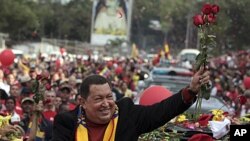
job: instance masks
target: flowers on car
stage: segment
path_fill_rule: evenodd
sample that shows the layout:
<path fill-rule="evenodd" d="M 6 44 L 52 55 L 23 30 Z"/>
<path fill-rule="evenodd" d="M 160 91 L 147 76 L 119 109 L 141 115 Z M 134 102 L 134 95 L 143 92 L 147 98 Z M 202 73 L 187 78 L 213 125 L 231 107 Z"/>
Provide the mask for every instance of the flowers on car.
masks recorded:
<path fill-rule="evenodd" d="M 211 110 L 211 113 L 214 115 L 221 115 L 225 112 L 223 110 L 219 109 L 215 109 Z"/>
<path fill-rule="evenodd" d="M 187 120 L 186 115 L 182 114 L 183 115 L 179 115 L 176 119 L 176 122 L 180 123 L 186 121 Z"/>
<path fill-rule="evenodd" d="M 189 120 L 187 117 L 187 115 L 183 114 L 180 115 L 176 117 L 175 121 L 174 119 L 175 124 L 178 124 L 190 129 L 200 128 L 209 127 L 208 121 L 224 121 L 224 119 L 228 116 L 227 112 L 222 111 L 224 110 L 218 109 L 214 109 L 209 112 L 211 113 L 208 113 L 200 114 L 196 122 L 196 119 L 195 121 L 190 118 Z"/>
<path fill-rule="evenodd" d="M 224 111 L 219 109 L 215 109 L 211 110 L 213 116 L 212 120 L 215 121 L 223 121 L 225 117 L 224 115 Z"/>

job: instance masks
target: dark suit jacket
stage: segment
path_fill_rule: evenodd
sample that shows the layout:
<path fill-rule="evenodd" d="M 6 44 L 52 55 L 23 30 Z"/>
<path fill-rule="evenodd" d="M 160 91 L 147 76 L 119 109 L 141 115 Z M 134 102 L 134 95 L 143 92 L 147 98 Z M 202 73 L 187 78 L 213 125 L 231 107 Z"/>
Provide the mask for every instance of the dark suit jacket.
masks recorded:
<path fill-rule="evenodd" d="M 167 99 L 166 99 L 159 103 L 149 106 L 134 105 L 134 104 L 130 98 L 124 98 L 117 102 L 117 106 L 119 107 L 119 117 L 116 132 L 115 141 L 137 141 L 139 136 L 144 133 L 149 132 L 163 125 L 170 120 L 176 116 L 182 113 L 190 107 L 192 103 L 188 104 L 184 103 L 182 97 L 181 92 L 175 94 Z M 77 126 L 77 114 L 78 106 L 75 110 L 65 113 L 59 114 L 55 117 L 53 131 L 53 137 L 52 141 L 75 141 L 75 133 Z"/>

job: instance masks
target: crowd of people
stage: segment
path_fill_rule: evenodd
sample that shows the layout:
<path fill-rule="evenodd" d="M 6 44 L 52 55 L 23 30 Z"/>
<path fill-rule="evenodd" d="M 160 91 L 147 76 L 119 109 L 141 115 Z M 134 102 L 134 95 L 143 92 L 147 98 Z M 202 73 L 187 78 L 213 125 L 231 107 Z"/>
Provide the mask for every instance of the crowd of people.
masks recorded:
<path fill-rule="evenodd" d="M 211 95 L 217 96 L 222 98 L 227 104 L 235 110 L 237 117 L 242 116 L 248 113 L 249 113 L 250 103 L 249 99 L 250 97 L 250 83 L 249 79 L 250 77 L 250 53 L 246 51 L 237 51 L 239 52 L 227 53 L 227 54 L 215 59 L 211 60 L 210 65 L 211 63 L 210 69 L 211 67 L 211 78 L 213 85 Z M 238 98 L 240 96 L 245 96 L 248 100 L 245 105 L 241 105 Z"/>
<path fill-rule="evenodd" d="M 105 76 L 108 80 L 112 82 L 112 88 L 114 99 L 118 100 L 124 97 L 128 97 L 132 99 L 135 95 L 137 90 L 136 89 L 137 82 L 141 79 L 138 70 L 139 63 L 134 59 L 120 58 L 115 61 L 96 60 L 91 58 L 91 55 L 88 60 L 84 60 L 80 55 L 73 59 L 66 56 L 55 59 L 53 55 L 48 58 L 40 57 L 33 59 L 29 55 L 24 55 L 19 61 L 19 62 L 7 67 L 1 67 L 0 72 L 0 83 L 1 101 L 0 106 L 1 115 L 12 115 L 11 122 L 21 126 L 25 133 L 25 138 L 28 138 L 30 131 L 32 121 L 35 120 L 33 115 L 34 111 L 38 110 L 37 105 L 34 100 L 34 92 L 33 94 L 34 80 L 40 77 L 44 84 L 50 84 L 50 88 L 44 94 L 44 99 L 42 113 L 42 119 L 39 125 L 42 130 L 38 135 L 42 136 L 46 132 L 46 138 L 51 138 L 52 124 L 56 114 L 74 109 L 79 103 L 80 96 L 79 93 L 79 87 L 85 77 L 92 74 L 99 74 Z"/>
<path fill-rule="evenodd" d="M 96 60 L 91 58 L 91 56 L 85 61 L 80 55 L 73 59 L 68 57 L 67 55 L 56 59 L 54 55 L 47 58 L 40 56 L 34 60 L 25 54 L 18 62 L 8 67 L 1 67 L 0 72 L 0 94 L 1 98 L 0 109 L 2 116 L 11 115 L 11 123 L 22 128 L 24 133 L 23 139 L 32 140 L 42 138 L 46 140 L 52 139 L 53 122 L 56 115 L 75 109 L 80 104 L 81 100 L 80 87 L 83 79 L 92 74 L 98 74 L 105 77 L 111 84 L 112 95 L 115 101 L 117 101 L 124 97 L 127 97 L 134 100 L 138 92 L 138 82 L 143 79 L 143 75 L 140 73 L 141 69 L 141 65 L 146 65 L 150 68 L 158 63 L 144 62 L 143 59 L 127 58 L 122 57 L 107 61 L 103 60 Z M 250 97 L 250 87 L 244 84 L 244 80 L 246 77 L 250 77 L 249 71 L 250 63 L 250 54 L 244 51 L 236 54 L 228 54 L 218 59 L 211 60 L 209 67 L 211 68 L 212 91 L 211 94 L 223 98 L 231 106 L 238 110 L 238 115 L 242 114 L 249 113 L 250 103 L 249 101 Z M 32 80 L 37 79 L 38 75 L 45 84 L 49 84 L 51 86 L 44 92 L 44 102 L 36 103 L 33 98 L 34 94 L 32 90 L 34 86 Z M 248 103 L 242 107 L 238 108 L 237 96 L 245 94 L 248 98 Z M 43 114 L 34 114 L 38 111 Z"/>

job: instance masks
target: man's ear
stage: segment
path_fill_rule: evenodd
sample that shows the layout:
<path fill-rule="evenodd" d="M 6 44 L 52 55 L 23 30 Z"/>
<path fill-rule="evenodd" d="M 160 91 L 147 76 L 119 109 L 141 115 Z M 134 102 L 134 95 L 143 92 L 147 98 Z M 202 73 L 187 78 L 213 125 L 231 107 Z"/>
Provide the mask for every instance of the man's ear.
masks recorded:
<path fill-rule="evenodd" d="M 86 99 L 82 97 L 81 96 L 80 102 L 83 108 L 85 109 L 86 105 Z"/>

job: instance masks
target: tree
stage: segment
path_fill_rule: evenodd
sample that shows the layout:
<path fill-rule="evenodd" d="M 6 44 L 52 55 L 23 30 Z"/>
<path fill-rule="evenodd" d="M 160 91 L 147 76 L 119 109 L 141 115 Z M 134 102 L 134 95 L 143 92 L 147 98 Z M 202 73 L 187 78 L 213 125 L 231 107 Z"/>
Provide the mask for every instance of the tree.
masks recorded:
<path fill-rule="evenodd" d="M 227 1 L 219 1 L 219 5 L 221 5 L 221 15 L 220 15 L 218 23 L 220 23 L 220 28 L 224 29 L 218 37 L 221 44 L 219 44 L 225 47 L 222 49 L 238 49 L 249 48 L 250 44 L 250 38 L 249 34 L 250 30 L 249 28 L 250 24 L 249 17 L 250 12 L 249 8 L 250 2 L 246 0 L 238 1 L 229 0 Z M 223 34 L 225 35 L 223 37 L 222 33 Z"/>
<path fill-rule="evenodd" d="M 147 50 L 148 50 L 151 48 L 156 48 L 157 46 L 160 47 L 163 43 L 163 35 L 161 31 L 156 31 L 152 29 L 149 28 L 150 22 L 152 20 L 158 20 L 160 19 L 159 14 L 159 2 L 152 1 L 138 0 L 134 0 L 133 12 L 132 17 L 132 25 L 131 32 L 132 37 L 131 38 L 132 42 L 136 43 L 138 46 Z"/>
<path fill-rule="evenodd" d="M 218 1 L 212 0 L 207 1 L 203 0 L 193 0 L 189 1 L 183 0 L 159 0 L 155 1 L 147 0 L 134 0 L 131 31 L 131 42 L 137 43 L 138 47 L 153 48 L 163 48 L 164 37 L 167 37 L 167 40 L 171 47 L 170 49 L 178 51 L 186 46 L 188 41 L 188 47 L 196 47 L 197 39 L 197 32 L 192 23 L 192 16 L 196 14 L 200 9 L 204 3 L 209 2 L 216 3 L 222 8 L 217 18 L 218 23 L 214 28 L 214 32 L 217 36 L 217 48 L 213 51 L 218 52 L 226 50 L 241 49 L 248 48 L 250 45 L 250 36 L 248 35 L 250 31 L 250 19 L 250 8 L 249 10 L 250 1 L 246 0 L 237 1 L 233 0 L 222 0 Z M 48 0 L 40 0 L 37 2 L 30 0 L 0 0 L 0 32 L 9 33 L 10 37 L 15 40 L 27 40 L 32 39 L 32 34 L 35 30 L 41 37 L 76 40 L 85 41 L 89 42 L 90 40 L 91 26 L 92 0 L 71 0 L 67 5 L 62 5 L 60 2 Z M 161 30 L 154 30 L 149 27 L 150 23 L 153 19 L 161 22 Z"/>
<path fill-rule="evenodd" d="M 24 0 L 18 0 L 20 1 L 12 0 L 1 0 L 0 3 L 0 10 L 1 8 L 0 17 L 0 31 L 7 33 L 9 33 L 11 38 L 18 40 L 30 38 L 28 37 L 31 36 L 31 31 L 37 27 L 39 26 L 39 24 L 37 20 L 37 17 L 30 8 L 26 5 Z"/>

